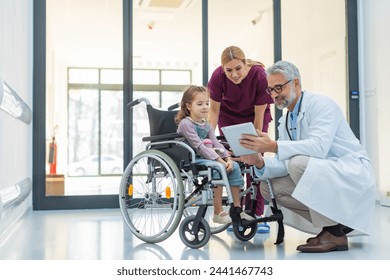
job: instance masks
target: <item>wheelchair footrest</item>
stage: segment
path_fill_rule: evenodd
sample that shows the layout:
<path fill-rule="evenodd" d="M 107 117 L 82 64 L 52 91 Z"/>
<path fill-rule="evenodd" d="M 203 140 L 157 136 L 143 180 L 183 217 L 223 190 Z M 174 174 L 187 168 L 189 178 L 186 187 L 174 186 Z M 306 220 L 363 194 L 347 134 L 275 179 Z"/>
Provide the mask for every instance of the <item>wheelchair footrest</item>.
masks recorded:
<path fill-rule="evenodd" d="M 283 243 L 284 239 L 284 233 L 285 235 L 283 220 L 283 216 L 282 212 L 280 210 L 273 212 L 275 213 L 267 217 L 264 217 L 249 221 L 247 220 L 242 220 L 239 222 L 243 224 L 242 225 L 247 227 L 255 223 L 272 222 L 277 222 L 278 224 L 278 228 L 277 239 L 275 243 L 273 244 L 277 245 Z"/>
<path fill-rule="evenodd" d="M 262 222 L 267 222 L 282 221 L 283 219 L 283 214 L 281 213 L 277 213 L 279 214 L 273 214 L 267 217 L 261 219 L 265 220 Z"/>

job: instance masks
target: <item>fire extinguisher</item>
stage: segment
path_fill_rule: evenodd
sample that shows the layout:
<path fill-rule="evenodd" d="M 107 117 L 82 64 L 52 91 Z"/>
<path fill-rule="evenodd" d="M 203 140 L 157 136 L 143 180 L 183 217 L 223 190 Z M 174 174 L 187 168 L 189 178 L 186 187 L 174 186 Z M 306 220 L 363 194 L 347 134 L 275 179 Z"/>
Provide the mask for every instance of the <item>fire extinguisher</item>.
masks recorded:
<path fill-rule="evenodd" d="M 56 174 L 57 156 L 57 145 L 55 139 L 55 131 L 57 127 L 55 127 L 53 131 L 52 141 L 49 145 L 49 157 L 48 161 L 50 168 L 50 174 Z"/>

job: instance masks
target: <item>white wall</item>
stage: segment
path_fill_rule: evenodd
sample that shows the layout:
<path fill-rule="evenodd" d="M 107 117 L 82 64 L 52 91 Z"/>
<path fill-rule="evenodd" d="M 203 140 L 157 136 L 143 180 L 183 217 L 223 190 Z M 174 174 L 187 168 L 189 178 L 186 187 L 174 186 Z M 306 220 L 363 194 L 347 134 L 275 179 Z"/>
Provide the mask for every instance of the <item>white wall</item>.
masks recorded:
<path fill-rule="evenodd" d="M 290 61 L 296 64 L 299 69 L 301 76 L 302 88 L 309 91 L 326 95 L 333 99 L 340 106 L 345 116 L 348 120 L 348 100 L 349 96 L 347 87 L 346 32 L 345 2 L 338 0 L 324 0 L 320 1 L 304 0 L 281 0 L 282 21 L 282 59 Z"/>
<path fill-rule="evenodd" d="M 32 108 L 32 68 L 33 50 L 32 46 L 33 30 L 33 2 L 29 0 L 0 0 L 0 77 L 10 86 L 14 89 L 30 108 Z M 0 191 L 11 187 L 27 179 L 27 182 L 31 182 L 32 172 L 32 124 L 27 124 L 16 119 L 2 110 L 0 110 Z M 32 204 L 31 199 L 31 195 L 29 195 L 27 200 L 10 209 L 4 210 L 0 216 L 0 244 L 1 239 L 10 227 Z M 30 183 L 26 184 L 31 188 Z"/>
<path fill-rule="evenodd" d="M 385 190 L 390 191 L 390 174 L 389 170 L 390 142 L 390 124 L 388 119 L 389 113 L 387 112 L 390 101 L 389 87 L 390 67 L 390 38 L 389 34 L 390 18 L 389 14 L 390 10 L 390 1 L 386 0 L 359 0 L 359 22 L 360 72 L 360 90 L 362 97 L 362 111 L 364 114 L 361 121 L 364 134 L 363 139 L 373 163 L 377 176 L 378 190 L 383 193 Z"/>

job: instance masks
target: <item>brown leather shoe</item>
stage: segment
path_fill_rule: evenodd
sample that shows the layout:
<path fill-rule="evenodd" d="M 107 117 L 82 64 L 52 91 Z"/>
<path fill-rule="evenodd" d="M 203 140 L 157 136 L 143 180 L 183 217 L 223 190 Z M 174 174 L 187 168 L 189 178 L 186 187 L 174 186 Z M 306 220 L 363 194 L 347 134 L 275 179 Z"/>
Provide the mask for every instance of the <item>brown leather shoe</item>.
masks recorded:
<path fill-rule="evenodd" d="M 317 237 L 311 239 L 308 243 L 298 246 L 296 250 L 307 253 L 320 253 L 334 251 L 344 251 L 348 250 L 348 240 L 345 234 L 339 237 L 335 236 L 330 233 L 326 231 L 322 231 Z"/>
<path fill-rule="evenodd" d="M 341 226 L 341 230 L 345 233 L 343 234 L 347 234 L 353 231 L 354 230 L 346 226 L 342 225 Z M 308 243 L 315 238 L 317 237 L 311 237 L 307 239 L 306 242 L 307 243 Z"/>

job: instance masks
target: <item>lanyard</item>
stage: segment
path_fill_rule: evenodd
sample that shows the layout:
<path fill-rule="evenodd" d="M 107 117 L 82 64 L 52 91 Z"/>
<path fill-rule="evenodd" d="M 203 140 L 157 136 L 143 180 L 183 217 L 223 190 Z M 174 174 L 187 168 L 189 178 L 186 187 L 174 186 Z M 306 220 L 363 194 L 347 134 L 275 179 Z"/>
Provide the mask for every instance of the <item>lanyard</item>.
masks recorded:
<path fill-rule="evenodd" d="M 288 128 L 288 124 L 289 118 L 288 120 L 289 115 L 289 111 L 287 111 L 285 123 L 286 130 L 291 141 L 292 140 L 293 140 L 292 136 L 290 132 L 290 130 L 292 131 L 294 129 L 296 130 L 296 128 L 292 128 Z M 302 101 L 304 93 L 303 91 L 301 94 L 298 108 L 297 117 L 298 118 L 300 113 Z"/>

